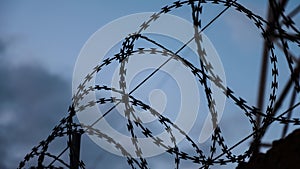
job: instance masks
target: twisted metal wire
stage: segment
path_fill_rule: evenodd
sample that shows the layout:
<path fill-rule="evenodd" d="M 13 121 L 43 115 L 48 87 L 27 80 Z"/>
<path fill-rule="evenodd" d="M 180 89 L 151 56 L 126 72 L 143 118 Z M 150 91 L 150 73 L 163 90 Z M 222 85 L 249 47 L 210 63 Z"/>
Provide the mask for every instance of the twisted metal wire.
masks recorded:
<path fill-rule="evenodd" d="M 290 112 L 299 107 L 300 102 L 296 102 L 296 97 L 299 93 L 299 83 L 300 59 L 291 56 L 288 42 L 300 45 L 299 31 L 290 16 L 285 15 L 284 11 L 280 4 L 270 0 L 270 7 L 281 16 L 282 21 L 277 20 L 275 23 L 270 23 L 261 17 L 235 1 L 227 0 L 188 0 L 186 1 L 177 1 L 170 5 L 164 7 L 158 12 L 153 14 L 150 19 L 142 23 L 139 30 L 124 39 L 120 52 L 111 57 L 104 60 L 98 65 L 87 75 L 79 86 L 77 91 L 72 98 L 72 104 L 69 108 L 68 116 L 62 119 L 58 125 L 54 127 L 50 135 L 36 146 L 24 158 L 20 163 L 18 169 L 25 168 L 27 163 L 35 157 L 37 157 L 37 166 L 32 166 L 32 168 L 57 168 L 61 167 L 70 168 L 69 164 L 61 159 L 61 155 L 65 153 L 70 147 L 70 142 L 67 143 L 67 147 L 58 155 L 54 155 L 49 152 L 48 147 L 56 138 L 63 137 L 70 137 L 74 133 L 94 135 L 103 140 L 111 144 L 126 157 L 128 165 L 132 168 L 149 168 L 147 158 L 143 158 L 143 148 L 138 144 L 136 131 L 138 127 L 144 136 L 153 140 L 153 146 L 158 146 L 164 148 L 166 152 L 174 157 L 174 164 L 175 168 L 180 168 L 180 160 L 189 161 L 196 164 L 201 168 L 208 168 L 214 164 L 224 165 L 231 163 L 238 163 L 243 162 L 250 158 L 253 152 L 259 145 L 268 128 L 272 123 L 277 122 L 284 124 L 286 129 L 289 124 L 300 125 L 300 118 L 294 118 Z M 221 78 L 215 74 L 212 64 L 208 60 L 202 42 L 201 32 L 211 24 L 229 8 L 234 9 L 243 14 L 252 21 L 261 33 L 263 38 L 267 42 L 267 47 L 270 53 L 269 60 L 272 65 L 271 72 L 271 83 L 269 97 L 269 101 L 264 112 L 253 105 L 249 105 L 246 100 L 239 96 L 229 87 L 224 85 Z M 168 118 L 164 116 L 143 102 L 132 95 L 135 90 L 141 86 L 162 67 L 171 60 L 175 60 L 179 62 L 189 70 L 204 88 L 208 109 L 210 112 L 215 130 L 211 137 L 211 145 L 209 154 L 205 154 L 199 145 L 185 132 Z M 178 51 L 174 52 L 143 34 L 146 29 L 162 15 L 163 15 L 184 6 L 190 6 L 192 10 L 192 14 L 195 36 L 183 46 Z M 215 101 L 211 94 L 211 90 L 208 83 L 212 83 L 222 90 L 225 96 L 233 102 L 244 114 L 252 126 L 252 133 L 229 148 L 227 144 L 217 123 L 217 113 L 215 107 Z M 141 54 L 160 55 L 169 59 L 147 77 L 131 91 L 127 92 L 126 75 L 126 64 L 133 54 Z M 115 108 L 120 104 L 124 104 L 127 130 L 130 134 L 137 158 L 135 158 L 123 147 L 121 143 L 94 126 Z M 279 72 L 273 37 L 278 38 L 290 71 L 290 80 L 287 85 L 286 91 L 281 94 L 278 99 L 277 95 L 278 85 L 278 76 Z M 115 62 L 120 63 L 120 70 L 119 87 L 102 85 L 86 86 L 88 82 L 105 68 Z M 153 135 L 150 128 L 147 128 L 136 114 L 134 107 L 140 107 L 158 119 L 161 126 L 166 130 L 173 145 L 168 145 L 160 138 Z M 95 106 L 104 105 L 102 104 L 114 103 L 114 105 L 92 124 L 75 124 L 72 119 L 77 113 Z M 202 28 L 201 21 L 201 16 L 203 13 L 203 6 L 208 4 L 213 5 L 221 5 L 226 8 L 207 25 Z M 177 54 L 193 40 L 196 42 L 200 65 L 199 69 L 186 59 L 187 56 L 181 56 Z M 103 91 L 117 92 L 121 97 L 100 98 L 97 100 L 92 100 L 85 104 L 79 104 L 90 92 Z M 180 132 L 196 153 L 195 156 L 183 151 L 176 143 L 176 138 L 172 131 Z M 292 86 L 294 90 L 293 98 L 290 103 L 290 107 L 279 115 L 275 116 L 288 91 Z M 232 152 L 236 147 L 253 136 L 254 141 L 243 154 L 235 154 Z M 135 48 L 135 43 L 139 40 L 144 40 L 156 46 L 156 48 Z M 262 123 L 259 127 L 253 118 L 257 116 L 263 117 Z M 283 24 L 288 29 L 294 32 L 296 36 L 292 36 L 283 28 Z M 79 168 L 85 168 L 84 161 L 78 161 Z M 45 165 L 45 158 L 49 158 L 54 160 L 49 164 Z M 272 27 L 272 32 L 266 29 L 266 27 Z M 221 152 L 218 156 L 217 153 L 218 148 Z M 58 163 L 62 166 L 53 166 Z"/>

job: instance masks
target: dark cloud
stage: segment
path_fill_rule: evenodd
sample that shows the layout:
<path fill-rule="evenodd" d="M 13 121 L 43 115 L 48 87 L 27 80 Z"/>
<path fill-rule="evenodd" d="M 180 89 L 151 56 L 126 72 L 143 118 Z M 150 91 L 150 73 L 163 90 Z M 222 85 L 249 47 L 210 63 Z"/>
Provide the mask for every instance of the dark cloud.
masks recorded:
<path fill-rule="evenodd" d="M 70 103 L 71 89 L 70 84 L 57 75 L 50 74 L 47 70 L 36 64 L 19 65 L 17 66 L 10 63 L 12 57 L 9 58 L 6 54 L 7 44 L 2 40 L 0 40 L 0 80 L 0 146 L 1 157 L 0 166 L 1 169 L 16 168 L 19 162 L 25 154 L 30 151 L 32 147 L 47 136 L 53 127 L 62 117 L 66 115 L 66 111 Z"/>
<path fill-rule="evenodd" d="M 12 64 L 13 56 L 8 56 L 6 50 L 11 50 L 9 46 L 9 42 L 0 38 L 0 113 L 0 155 L 2 158 L 0 161 L 0 169 L 7 169 L 16 168 L 25 155 L 30 152 L 32 147 L 36 146 L 42 140 L 46 138 L 50 134 L 53 127 L 58 124 L 61 119 L 67 115 L 67 110 L 71 102 L 71 82 L 67 81 L 60 76 L 49 73 L 46 68 L 42 67 L 39 63 L 23 64 Z M 106 166 L 114 168 L 122 168 L 127 167 L 126 159 L 109 153 L 102 149 L 94 143 L 85 135 L 82 138 L 81 158 L 86 164 L 86 168 L 92 168 L 98 166 Z M 60 152 L 64 149 L 53 141 L 54 146 L 51 152 Z M 66 139 L 62 140 L 57 139 L 66 146 Z M 113 161 L 119 161 L 117 164 Z"/>

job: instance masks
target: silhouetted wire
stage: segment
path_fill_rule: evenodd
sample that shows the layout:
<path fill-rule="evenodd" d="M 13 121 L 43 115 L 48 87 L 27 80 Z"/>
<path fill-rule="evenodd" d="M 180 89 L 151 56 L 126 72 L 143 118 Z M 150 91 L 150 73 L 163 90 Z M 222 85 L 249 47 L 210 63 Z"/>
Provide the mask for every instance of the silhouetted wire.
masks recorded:
<path fill-rule="evenodd" d="M 56 156 L 58 158 L 56 158 L 51 162 L 49 163 L 48 167 L 50 167 L 54 162 L 55 164 L 55 161 L 61 157 L 69 148 L 69 146 L 68 146 L 64 149 Z"/>
<path fill-rule="evenodd" d="M 18 168 L 23 168 L 29 160 L 36 156 L 38 157 L 38 168 L 44 167 L 43 165 L 45 157 L 54 158 L 46 168 L 56 168 L 53 164 L 57 161 L 68 167 L 72 167 L 59 158 L 69 149 L 73 153 L 70 143 L 73 133 L 86 133 L 90 135 L 95 135 L 111 144 L 127 158 L 128 165 L 132 168 L 148 168 L 147 159 L 142 156 L 142 148 L 135 139 L 131 140 L 138 158 L 136 159 L 116 140 L 93 126 L 101 120 L 121 103 L 125 105 L 124 111 L 127 121 L 127 129 L 133 138 L 137 137 L 133 123 L 139 128 L 144 136 L 152 139 L 154 144 L 164 148 L 170 155 L 174 155 L 175 168 L 179 168 L 180 160 L 189 160 L 193 163 L 202 165 L 202 168 L 208 168 L 214 164 L 226 165 L 228 163 L 237 163 L 242 162 L 251 157 L 251 153 L 259 146 L 262 138 L 271 124 L 276 121 L 284 124 L 283 135 L 285 135 L 289 124 L 300 125 L 299 118 L 292 118 L 292 110 L 300 106 L 300 102 L 295 103 L 295 98 L 299 91 L 299 83 L 300 61 L 295 61 L 295 57 L 291 55 L 287 42 L 292 42 L 299 45 L 300 38 L 287 34 L 282 28 L 282 24 L 299 34 L 299 30 L 294 25 L 291 19 L 299 10 L 299 6 L 286 16 L 284 13 L 284 6 L 287 2 L 280 4 L 270 1 L 272 11 L 284 19 L 279 24 L 279 19 L 275 20 L 275 23 L 270 23 L 241 5 L 234 1 L 229 0 L 225 1 L 219 0 L 204 1 L 196 0 L 189 0 L 187 1 L 176 1 L 172 5 L 163 7 L 159 13 L 154 13 L 147 22 L 146 20 L 137 32 L 125 38 L 120 51 L 114 57 L 106 59 L 94 68 L 92 72 L 85 77 L 83 83 L 80 84 L 77 91 L 72 98 L 72 104 L 69 109 L 69 115 L 61 120 L 59 124 L 53 128 L 52 133 L 29 153 L 24 158 L 20 163 Z M 212 65 L 207 61 L 204 53 L 198 53 L 200 60 L 200 68 L 197 68 L 183 57 L 178 55 L 189 43 L 195 40 L 198 50 L 205 50 L 201 45 L 201 33 L 231 7 L 233 7 L 238 11 L 245 14 L 257 27 L 261 31 L 266 43 L 266 47 L 270 53 L 269 58 L 272 65 L 272 75 L 270 96 L 266 111 L 264 112 L 253 106 L 248 105 L 246 101 L 240 97 L 237 97 L 230 88 L 222 84 L 222 80 L 214 73 Z M 135 91 L 172 59 L 179 61 L 182 65 L 186 66 L 205 89 L 206 96 L 209 110 L 212 116 L 212 121 L 216 128 L 211 138 L 212 144 L 210 151 L 210 155 L 206 157 L 198 146 L 187 133 L 181 129 L 169 119 L 158 112 L 146 104 L 131 95 Z M 173 52 L 157 42 L 148 37 L 141 34 L 148 26 L 163 14 L 187 4 L 192 6 L 193 20 L 195 26 L 195 35 L 191 39 L 175 52 Z M 216 123 L 217 114 L 212 103 L 214 99 L 211 95 L 207 81 L 214 83 L 230 99 L 242 110 L 252 126 L 252 133 L 230 147 L 226 145 L 225 140 L 221 134 L 221 129 Z M 126 63 L 132 54 L 145 54 L 143 53 L 156 54 L 170 57 L 158 67 L 127 94 L 126 89 L 125 73 Z M 277 100 L 278 77 L 277 57 L 274 50 L 273 38 L 274 34 L 263 28 L 263 24 L 270 26 L 278 32 L 281 45 L 277 45 L 282 49 L 290 70 L 291 75 L 279 98 Z M 120 62 L 120 85 L 120 90 L 113 87 L 108 87 L 104 85 L 86 86 L 86 83 L 91 80 L 91 77 L 100 72 L 102 68 L 110 65 L 114 61 Z M 168 133 L 173 146 L 164 144 L 160 138 L 153 135 L 151 129 L 147 128 L 134 112 L 136 106 L 148 111 L 151 115 L 159 119 L 158 121 L 165 129 Z M 94 106 L 99 106 L 108 103 L 115 104 L 91 125 L 82 124 L 80 126 L 72 121 L 73 117 L 79 112 Z M 222 4 L 226 7 L 207 24 L 200 31 L 196 31 L 201 25 L 200 15 L 202 14 L 202 5 L 209 2 L 212 4 Z M 121 94 L 121 98 L 112 97 L 108 98 L 101 98 L 97 100 L 92 100 L 86 104 L 80 104 L 80 102 L 85 96 L 94 91 L 109 91 Z M 64 137 L 66 135 L 69 139 L 67 146 L 59 155 L 55 156 L 48 152 L 48 145 L 58 137 Z M 183 135 L 190 145 L 198 155 L 193 156 L 180 150 L 172 130 L 176 130 Z M 275 117 L 276 113 L 279 109 L 286 98 L 288 93 L 293 85 L 295 86 L 289 107 L 286 111 Z M 232 150 L 252 137 L 256 140 L 244 153 L 233 155 Z M 155 45 L 161 50 L 154 48 L 149 49 L 141 48 L 134 50 L 134 42 L 141 38 Z M 262 126 L 258 128 L 252 116 L 259 116 L 263 117 Z M 217 143 L 222 153 L 214 158 L 217 149 Z M 85 164 L 81 161 L 77 161 L 79 167 L 84 168 Z M 294 62 L 298 65 L 293 66 Z M 283 116 L 287 114 L 287 118 Z M 225 155 L 225 158 L 220 158 Z"/>
<path fill-rule="evenodd" d="M 292 93 L 291 99 L 289 107 L 291 107 L 295 104 L 297 93 L 295 89 L 294 89 Z M 281 137 L 284 138 L 286 136 L 288 128 L 290 123 L 286 123 L 283 128 Z M 291 120 L 290 119 L 292 116 L 293 110 L 292 110 L 288 112 L 287 116 L 287 120 Z"/>
<path fill-rule="evenodd" d="M 147 81 L 149 79 L 157 72 L 166 64 L 171 60 L 174 59 L 171 57 L 168 59 L 157 68 L 142 81 L 133 89 L 128 93 L 131 94 Z M 223 10 L 215 17 L 204 27 L 199 31 L 199 34 L 203 32 L 206 29 L 218 18 L 226 11 L 231 7 L 229 6 Z M 91 125 L 92 126 L 93 126 L 102 119 L 110 112 L 119 105 L 119 102 L 113 106 Z M 176 51 L 175 54 L 176 55 L 181 51 L 191 42 L 195 39 L 194 35 L 190 40 L 186 42 L 183 46 Z M 165 49 L 168 51 L 170 51 L 166 49 L 167 48 L 163 48 Z M 233 1 L 235 2 L 237 0 Z M 161 47 L 163 47 L 162 45 Z"/>

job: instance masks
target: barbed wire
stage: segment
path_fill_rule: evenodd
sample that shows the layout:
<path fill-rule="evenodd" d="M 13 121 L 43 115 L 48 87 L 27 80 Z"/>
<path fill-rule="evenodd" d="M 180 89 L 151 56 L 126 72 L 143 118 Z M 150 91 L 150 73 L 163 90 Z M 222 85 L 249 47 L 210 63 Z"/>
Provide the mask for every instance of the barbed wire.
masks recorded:
<path fill-rule="evenodd" d="M 143 149 L 138 141 L 138 130 L 145 137 L 151 139 L 154 146 L 158 146 L 174 157 L 174 164 L 175 168 L 180 168 L 180 160 L 188 161 L 197 165 L 201 168 L 208 168 L 214 164 L 225 165 L 229 163 L 238 163 L 247 161 L 252 155 L 254 150 L 260 146 L 262 138 L 271 124 L 277 122 L 287 128 L 288 124 L 300 125 L 300 118 L 293 117 L 291 112 L 300 106 L 300 102 L 296 102 L 296 96 L 299 96 L 299 90 L 300 58 L 291 55 L 289 47 L 289 42 L 300 46 L 300 33 L 293 20 L 290 16 L 285 14 L 283 6 L 275 1 L 269 1 L 271 10 L 279 18 L 274 22 L 270 22 L 240 4 L 236 1 L 228 0 L 188 0 L 186 1 L 177 1 L 170 5 L 163 7 L 160 12 L 155 13 L 146 21 L 141 24 L 139 29 L 134 33 L 129 35 L 124 39 L 120 52 L 104 60 L 89 73 L 85 77 L 72 98 L 72 103 L 68 111 L 68 115 L 62 119 L 58 125 L 54 127 L 49 136 L 32 149 L 19 164 L 18 169 L 25 168 L 35 158 L 37 158 L 37 164 L 26 168 L 71 168 L 69 164 L 60 157 L 68 150 L 72 151 L 71 141 L 73 133 L 92 135 L 110 144 L 126 158 L 128 165 L 132 168 L 149 168 L 147 160 L 143 155 Z M 214 71 L 213 64 L 209 62 L 202 40 L 202 32 L 224 13 L 229 9 L 234 9 L 244 15 L 257 27 L 266 43 L 269 53 L 269 60 L 271 64 L 271 74 L 270 91 L 266 111 L 262 111 L 254 105 L 250 105 L 246 100 L 236 94 L 233 89 L 223 84 L 223 80 Z M 208 109 L 211 116 L 212 125 L 215 129 L 211 136 L 211 144 L 209 153 L 205 154 L 201 148 L 189 135 L 170 119 L 132 95 L 134 91 L 140 87 L 152 76 L 171 60 L 176 61 L 188 69 L 195 78 L 204 89 Z M 173 51 L 158 42 L 143 34 L 146 29 L 163 15 L 179 9 L 184 6 L 190 6 L 192 12 L 192 16 L 194 27 L 194 36 L 177 51 Z M 216 102 L 212 94 L 209 84 L 213 84 L 219 88 L 226 97 L 240 109 L 248 120 L 252 128 L 251 134 L 240 140 L 230 148 L 222 134 L 222 130 L 217 121 L 217 115 Z M 157 68 L 131 91 L 129 91 L 126 82 L 126 65 L 134 54 L 149 56 L 159 55 L 168 59 Z M 135 154 L 131 154 L 122 144 L 122 143 L 100 129 L 94 126 L 119 105 L 123 103 L 126 120 L 125 124 L 130 135 Z M 120 65 L 119 74 L 119 87 L 113 86 L 107 86 L 100 84 L 89 86 L 88 83 L 104 69 L 113 63 L 117 63 Z M 113 104 L 113 106 L 91 124 L 78 124 L 72 121 L 77 112 L 78 113 L 96 106 Z M 279 76 L 278 61 L 274 43 L 280 44 L 290 72 L 290 77 L 285 89 L 279 96 L 278 93 L 278 74 Z M 157 119 L 157 123 L 167 132 L 171 144 L 168 144 L 164 139 L 152 134 L 152 129 L 146 126 L 136 113 L 135 108 L 141 108 Z M 219 5 L 224 6 L 224 10 L 222 11 L 206 25 L 202 28 L 201 21 L 201 17 L 204 5 Z M 186 59 L 188 57 L 179 55 L 179 52 L 187 46 L 191 41 L 195 41 L 199 58 L 200 67 L 197 67 Z M 58 155 L 51 154 L 48 149 L 50 144 L 56 139 L 62 137 L 67 137 L 68 141 L 65 149 Z M 111 92 L 119 94 L 119 97 L 102 97 L 95 100 L 83 101 L 89 94 L 97 91 L 100 92 Z M 179 133 L 183 136 L 193 150 L 195 154 L 182 151 L 181 147 L 177 143 L 177 139 L 173 132 Z M 293 87 L 293 94 L 290 101 L 289 107 L 279 115 L 275 115 L 286 98 L 288 92 Z M 243 153 L 235 154 L 231 151 L 250 138 L 254 138 L 253 142 Z M 136 42 L 140 40 L 144 40 L 155 46 L 155 48 L 135 47 Z M 263 117 L 262 122 L 259 126 L 254 119 L 258 116 Z M 78 167 L 85 168 L 84 161 L 77 161 Z M 49 164 L 46 164 L 45 158 L 51 159 Z M 217 154 L 217 150 L 220 150 L 220 154 Z M 266 28 L 271 26 L 272 30 Z M 274 39 L 278 40 L 276 43 Z"/>

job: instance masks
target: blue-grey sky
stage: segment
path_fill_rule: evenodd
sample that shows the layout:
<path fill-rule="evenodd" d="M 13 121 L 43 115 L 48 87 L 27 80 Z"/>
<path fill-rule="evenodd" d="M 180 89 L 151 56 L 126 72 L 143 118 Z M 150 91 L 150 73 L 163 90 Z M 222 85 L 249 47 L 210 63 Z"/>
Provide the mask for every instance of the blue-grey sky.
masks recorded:
<path fill-rule="evenodd" d="M 0 162 L 0 168 L 7 169 L 17 167 L 18 163 L 31 148 L 47 136 L 60 119 L 66 115 L 68 107 L 71 102 L 71 95 L 72 75 L 77 57 L 81 49 L 90 36 L 100 28 L 113 20 L 123 16 L 140 12 L 154 12 L 159 11 L 161 7 L 172 3 L 173 1 L 120 0 L 116 1 L 62 1 L 58 0 L 50 1 L 27 0 L 29 1 L 2 0 L 0 4 L 0 119 L 0 152 L 3 158 Z M 204 32 L 214 45 L 222 61 L 225 71 L 228 85 L 240 96 L 248 101 L 250 105 L 256 105 L 256 99 L 263 40 L 252 22 L 242 14 L 230 9 L 223 15 Z M 97 146 L 87 136 L 83 136 L 82 147 L 82 157 L 88 168 L 95 168 L 103 166 L 113 168 L 122 168 L 127 167 L 126 159 L 112 155 Z M 235 127 L 244 122 L 239 115 L 233 114 L 240 111 L 230 103 L 225 109 L 227 113 L 221 123 L 226 128 L 225 133 L 231 144 L 249 133 L 250 126 Z M 267 7 L 267 1 L 256 0 L 252 1 L 243 0 L 239 1 L 255 13 L 266 19 Z M 224 6 L 204 5 L 203 14 L 203 24 L 208 23 Z M 163 155 L 158 158 L 150 159 L 152 168 L 173 168 L 172 163 L 168 162 L 169 156 Z M 279 81 L 285 82 L 288 69 L 284 59 L 279 53 L 279 66 L 281 74 Z M 170 13 L 191 21 L 191 12 L 188 6 Z M 300 3 L 294 0 L 287 5 L 287 12 Z M 300 23 L 300 16 L 295 16 L 295 23 Z M 197 134 L 197 127 L 190 132 Z M 292 52 L 299 54 L 299 48 Z M 192 165 L 186 164 L 186 167 L 195 167 Z M 236 120 L 236 124 L 230 122 Z"/>

